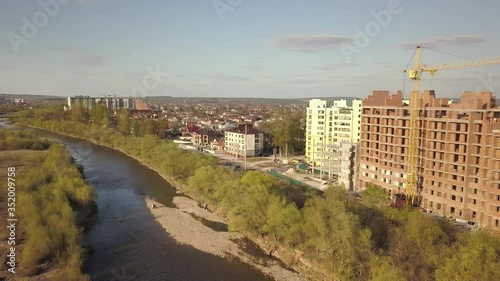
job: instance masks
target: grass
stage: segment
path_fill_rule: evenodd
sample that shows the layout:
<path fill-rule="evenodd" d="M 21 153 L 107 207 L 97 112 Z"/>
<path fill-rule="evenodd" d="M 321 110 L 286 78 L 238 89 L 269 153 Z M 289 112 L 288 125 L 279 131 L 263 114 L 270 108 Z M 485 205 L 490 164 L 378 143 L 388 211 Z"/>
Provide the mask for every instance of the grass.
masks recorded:
<path fill-rule="evenodd" d="M 32 150 L 10 150 L 6 151 L 0 151 L 0 160 L 1 158 L 0 165 L 1 175 L 7 177 L 7 167 L 16 167 L 16 171 L 20 173 L 27 169 L 38 166 L 43 158 L 47 153 L 46 151 Z M 38 159 L 41 161 L 32 161 Z"/>
<path fill-rule="evenodd" d="M 46 157 L 47 153 L 46 151 L 24 150 L 11 150 L 7 151 L 0 151 L 0 159 L 3 159 L 0 162 L 0 178 L 7 180 L 7 171 L 8 167 L 16 167 L 15 178 L 16 182 L 24 174 L 32 168 L 35 168 L 40 165 L 44 158 Z M 6 206 L 7 194 L 7 184 L 1 183 L 2 188 L 0 192 L 0 198 L 1 206 Z M 4 241 L 8 234 L 8 229 L 5 227 L 0 227 L 0 241 Z M 0 217 L 5 218 L 7 217 L 7 207 L 3 208 L 0 208 Z"/>
<path fill-rule="evenodd" d="M 247 162 L 252 162 L 267 161 L 272 162 L 272 160 L 268 158 L 264 157 L 254 157 L 252 158 L 248 157 L 247 160 Z"/>

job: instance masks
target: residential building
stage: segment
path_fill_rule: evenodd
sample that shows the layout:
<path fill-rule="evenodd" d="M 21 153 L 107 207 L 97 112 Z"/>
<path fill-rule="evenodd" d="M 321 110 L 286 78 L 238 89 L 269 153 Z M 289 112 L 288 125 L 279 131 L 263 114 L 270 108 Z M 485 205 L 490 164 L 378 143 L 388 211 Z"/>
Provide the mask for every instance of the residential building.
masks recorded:
<path fill-rule="evenodd" d="M 123 109 L 127 109 L 131 110 L 135 109 L 134 100 L 135 99 L 130 98 L 126 98 L 116 97 L 112 96 L 114 97 L 104 97 L 96 98 L 96 102 L 100 104 L 105 104 L 107 108 L 113 111 L 119 111 Z"/>
<path fill-rule="evenodd" d="M 339 146 L 339 156 L 340 160 L 338 164 L 338 183 L 344 186 L 348 190 L 358 190 L 359 188 L 358 181 L 356 180 L 358 177 L 359 150 L 359 143 L 342 142 Z"/>
<path fill-rule="evenodd" d="M 330 180 L 343 184 L 348 190 L 357 189 L 356 175 L 358 166 L 357 157 L 357 143 L 359 142 L 361 121 L 361 100 L 336 100 L 329 106 L 325 100 L 315 99 L 311 99 L 307 108 L 306 125 L 306 160 L 308 161 L 319 170 L 321 175 Z"/>
<path fill-rule="evenodd" d="M 343 142 L 354 143 L 358 143 L 360 136 L 361 100 L 338 100 L 333 102 L 333 105 L 328 106 L 327 101 L 318 99 L 311 99 L 307 108 L 306 125 L 306 160 L 313 161 L 323 159 L 322 153 L 326 151 L 322 148 L 333 145 L 338 145 Z"/>
<path fill-rule="evenodd" d="M 197 132 L 193 132 L 192 135 L 193 146 L 197 147 L 206 148 L 210 146 L 211 142 L 217 138 L 218 137 L 218 133 L 213 130 L 207 129 L 201 129 Z"/>
<path fill-rule="evenodd" d="M 72 97 L 68 97 L 68 103 L 69 109 L 76 106 L 80 106 L 85 108 L 89 110 L 93 108 L 98 104 L 104 104 L 109 109 L 114 111 L 118 111 L 125 108 L 131 110 L 135 109 L 135 102 L 137 101 L 131 98 L 115 97 L 101 97 L 79 96 Z"/>
<path fill-rule="evenodd" d="M 477 223 L 480 227 L 500 228 L 500 109 L 491 93 L 462 92 L 459 102 L 450 104 L 448 99 L 436 99 L 434 91 L 425 91 L 420 95 L 420 124 L 418 182 L 420 206 L 427 210 Z M 362 127 L 359 170 L 360 186 L 364 187 L 366 183 L 374 183 L 381 186 L 392 195 L 404 193 L 406 186 L 407 157 L 409 141 L 409 106 L 403 102 L 401 91 L 391 96 L 387 91 L 374 91 L 362 104 Z"/>
<path fill-rule="evenodd" d="M 68 104 L 69 108 L 72 108 L 77 106 L 79 107 L 83 107 L 89 110 L 95 107 L 96 103 L 96 98 L 88 96 L 83 96 L 79 95 L 81 96 L 68 97 Z"/>
<path fill-rule="evenodd" d="M 262 155 L 264 148 L 263 144 L 264 138 L 264 133 L 254 128 L 252 124 L 239 124 L 237 128 L 225 131 L 224 149 L 228 155 L 232 155 L 236 158 L 240 158 L 249 157 L 253 157 Z"/>

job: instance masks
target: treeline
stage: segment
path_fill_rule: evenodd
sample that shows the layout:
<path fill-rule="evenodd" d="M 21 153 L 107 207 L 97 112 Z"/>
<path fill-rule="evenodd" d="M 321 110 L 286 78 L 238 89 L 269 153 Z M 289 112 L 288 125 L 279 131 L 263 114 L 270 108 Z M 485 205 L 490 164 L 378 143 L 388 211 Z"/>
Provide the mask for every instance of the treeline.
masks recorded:
<path fill-rule="evenodd" d="M 41 127 L 43 121 L 58 120 L 72 121 L 79 124 L 90 125 L 104 131 L 111 130 L 114 132 L 119 132 L 124 135 L 142 136 L 151 135 L 163 138 L 168 125 L 165 120 L 151 119 L 131 119 L 131 115 L 129 111 L 125 109 L 118 112 L 116 116 L 112 115 L 105 105 L 99 104 L 89 110 L 77 106 L 70 110 L 65 111 L 61 106 L 51 106 L 43 109 L 27 110 L 20 111 L 16 114 L 19 116 L 18 124 L 23 125 L 28 120 L 32 120 L 32 125 Z"/>
<path fill-rule="evenodd" d="M 88 139 L 125 152 L 141 160 L 200 201 L 216 206 L 228 216 L 230 231 L 239 231 L 251 237 L 263 239 L 273 246 L 288 263 L 300 264 L 298 260 L 301 255 L 311 262 L 312 267 L 320 270 L 310 270 L 313 280 L 381 280 L 385 281 L 416 280 L 475 280 L 500 280 L 500 243 L 498 239 L 483 231 L 460 233 L 449 222 L 433 219 L 419 212 L 408 209 L 399 210 L 390 208 L 383 190 L 375 186 L 368 186 L 364 192 L 362 202 L 348 196 L 342 187 L 332 186 L 321 195 L 311 194 L 303 197 L 303 204 L 299 204 L 284 192 L 283 183 L 270 176 L 254 171 L 244 172 L 233 172 L 217 165 L 212 157 L 177 148 L 174 144 L 149 136 L 142 137 L 126 136 L 114 130 L 103 130 L 94 125 L 86 125 L 80 122 L 57 120 L 24 119 L 25 122 L 58 132 Z"/>
<path fill-rule="evenodd" d="M 73 160 L 64 147 L 57 144 L 50 144 L 45 140 L 40 140 L 35 133 L 26 131 L 12 131 L 0 130 L 0 135 L 2 139 L 2 150 L 8 149 L 13 150 L 23 148 L 40 149 L 36 144 L 43 144 L 48 149 L 42 157 L 29 157 L 30 164 L 38 168 L 26 169 L 16 175 L 16 206 L 21 236 L 25 238 L 21 243 L 21 253 L 19 267 L 22 273 L 28 275 L 36 275 L 42 273 L 42 263 L 49 267 L 51 280 L 89 280 L 89 277 L 81 272 L 84 255 L 81 243 L 81 235 L 82 213 L 87 213 L 92 206 L 95 195 L 93 189 L 85 183 Z"/>

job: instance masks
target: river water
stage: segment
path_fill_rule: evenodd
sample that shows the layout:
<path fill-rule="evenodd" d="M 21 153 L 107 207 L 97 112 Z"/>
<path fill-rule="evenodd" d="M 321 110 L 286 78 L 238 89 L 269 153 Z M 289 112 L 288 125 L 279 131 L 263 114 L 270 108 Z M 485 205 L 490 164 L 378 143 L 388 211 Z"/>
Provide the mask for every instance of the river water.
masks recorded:
<path fill-rule="evenodd" d="M 144 196 L 151 196 L 164 205 L 173 207 L 172 199 L 175 195 L 175 189 L 155 172 L 122 153 L 83 141 L 47 132 L 42 133 L 48 137 L 55 139 L 64 144 L 75 159 L 82 165 L 86 181 L 96 190 L 98 211 L 96 223 L 84 235 L 84 243 L 92 247 L 94 251 L 85 262 L 84 271 L 90 275 L 93 281 L 130 281 L 203 280 L 274 280 L 254 268 L 237 260 L 228 260 L 202 252 L 188 245 L 177 244 L 153 218 L 143 200 Z"/>

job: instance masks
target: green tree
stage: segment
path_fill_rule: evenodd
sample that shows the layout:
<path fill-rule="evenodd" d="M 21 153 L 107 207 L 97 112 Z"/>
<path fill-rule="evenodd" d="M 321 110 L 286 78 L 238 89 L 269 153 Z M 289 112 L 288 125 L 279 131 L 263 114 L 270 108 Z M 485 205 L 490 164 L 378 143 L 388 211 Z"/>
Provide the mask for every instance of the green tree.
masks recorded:
<path fill-rule="evenodd" d="M 130 134 L 131 126 L 130 112 L 126 109 L 122 109 L 118 114 L 118 131 L 122 133 L 127 135 Z"/>
<path fill-rule="evenodd" d="M 362 198 L 364 205 L 377 207 L 388 206 L 390 203 L 390 199 L 388 195 L 385 191 L 384 189 L 377 185 L 370 183 L 368 184 L 367 184 L 365 189 L 362 193 Z"/>
<path fill-rule="evenodd" d="M 371 260 L 370 269 L 370 281 L 405 281 L 406 279 L 403 272 L 400 268 L 396 267 L 392 261 L 391 257 L 381 257 L 374 255 Z"/>
<path fill-rule="evenodd" d="M 305 146 L 305 129 L 303 123 L 305 116 L 302 111 L 289 111 L 284 110 L 276 112 L 273 116 L 274 120 L 275 121 L 262 123 L 259 128 L 263 131 L 272 135 L 272 145 L 280 148 L 281 153 L 291 153 L 303 151 Z"/>
<path fill-rule="evenodd" d="M 89 118 L 88 112 L 87 111 L 84 107 L 80 106 L 74 106 L 71 110 L 71 120 L 77 122 L 86 124 Z"/>
<path fill-rule="evenodd" d="M 156 121 L 152 119 L 147 119 L 144 124 L 145 128 L 145 130 L 144 134 L 147 135 L 156 135 L 157 131 L 158 125 Z"/>
<path fill-rule="evenodd" d="M 290 246 L 297 241 L 302 225 L 303 220 L 301 212 L 297 208 L 294 203 L 288 203 L 285 199 L 275 195 L 271 195 L 270 202 L 267 211 L 267 218 L 263 228 L 264 232 L 271 237 L 276 246 L 282 244 Z"/>
<path fill-rule="evenodd" d="M 97 104 L 96 106 L 92 108 L 89 112 L 90 117 L 94 124 L 98 125 L 99 126 L 109 126 L 109 111 L 105 105 L 103 104 Z"/>
<path fill-rule="evenodd" d="M 441 260 L 442 266 L 437 269 L 435 279 L 438 281 L 481 281 L 500 280 L 500 241 L 494 237 L 485 232 L 479 232 L 469 235 L 463 235 L 462 241 L 456 249 L 454 254 L 446 260 Z"/>
<path fill-rule="evenodd" d="M 134 118 L 133 120 L 132 118 L 131 125 L 131 134 L 135 136 L 140 136 L 140 125 L 138 120 Z"/>

